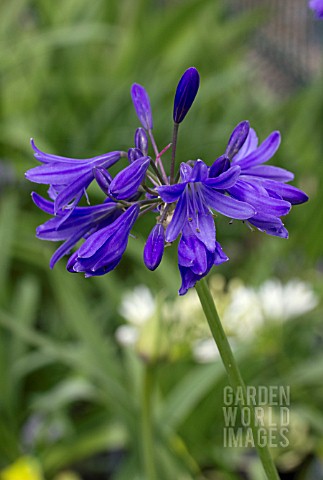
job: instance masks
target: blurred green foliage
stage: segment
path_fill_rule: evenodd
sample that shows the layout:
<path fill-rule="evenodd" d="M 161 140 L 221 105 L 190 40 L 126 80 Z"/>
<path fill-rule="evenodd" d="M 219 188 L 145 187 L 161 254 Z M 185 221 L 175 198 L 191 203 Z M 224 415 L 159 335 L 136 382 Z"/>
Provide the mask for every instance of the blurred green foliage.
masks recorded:
<path fill-rule="evenodd" d="M 292 239 L 286 241 L 250 232 L 240 224 L 228 225 L 225 220 L 218 221 L 218 237 L 231 260 L 220 269 L 226 277 L 238 276 L 255 285 L 272 275 L 285 279 L 300 277 L 313 283 L 320 296 L 322 289 L 322 210 L 323 99 L 320 79 L 285 99 L 278 98 L 257 79 L 246 58 L 248 42 L 259 22 L 266 21 L 262 11 L 232 16 L 227 2 L 210 0 L 167 1 L 139 0 L 56 0 L 2 0 L 0 21 L 1 123 L 0 134 L 1 162 L 15 174 L 0 180 L 0 470 L 26 453 L 38 458 L 48 480 L 63 469 L 79 463 L 80 470 L 86 471 L 88 458 L 107 452 L 117 456 L 96 460 L 95 466 L 116 464 L 114 479 L 142 478 L 141 447 L 140 443 L 141 383 L 146 365 L 132 353 L 117 346 L 113 334 L 121 320 L 117 309 L 124 289 L 139 283 L 149 284 L 155 292 L 162 290 L 172 298 L 180 285 L 174 249 L 168 249 L 162 264 L 156 272 L 148 272 L 142 265 L 142 247 L 151 225 L 142 219 L 119 268 L 106 277 L 88 280 L 67 273 L 62 262 L 51 272 L 47 266 L 54 247 L 34 239 L 34 229 L 47 218 L 33 206 L 29 195 L 33 187 L 23 180 L 23 172 L 35 165 L 29 144 L 30 136 L 42 150 L 70 157 L 90 157 L 110 150 L 130 148 L 137 122 L 128 91 L 133 81 L 143 84 L 149 92 L 154 114 L 155 137 L 160 149 L 171 141 L 171 121 L 173 97 L 178 79 L 187 67 L 195 65 L 201 73 L 201 87 L 194 105 L 181 128 L 178 144 L 178 160 L 202 158 L 208 163 L 221 154 L 232 129 L 241 119 L 249 119 L 263 140 L 273 129 L 281 129 L 283 140 L 276 163 L 295 172 L 296 185 L 307 191 L 311 199 L 309 203 L 294 210 L 286 221 Z M 220 363 L 199 366 L 187 358 L 172 365 L 163 364 L 155 366 L 156 381 L 154 426 L 161 478 L 214 478 L 212 471 L 222 472 L 218 478 L 235 479 L 240 452 L 230 452 L 222 448 L 222 390 L 227 381 Z M 274 332 L 269 330 L 257 344 L 242 346 L 241 365 L 247 384 L 290 384 L 292 389 L 293 405 L 308 427 L 304 440 L 311 439 L 310 448 L 294 453 L 294 462 L 278 457 L 282 469 L 298 465 L 311 453 L 322 459 L 322 346 L 321 306 L 316 312 L 288 325 L 283 341 L 277 346 Z M 251 462 L 249 477 L 259 479 L 257 465 Z M 99 193 L 93 189 L 93 202 Z"/>

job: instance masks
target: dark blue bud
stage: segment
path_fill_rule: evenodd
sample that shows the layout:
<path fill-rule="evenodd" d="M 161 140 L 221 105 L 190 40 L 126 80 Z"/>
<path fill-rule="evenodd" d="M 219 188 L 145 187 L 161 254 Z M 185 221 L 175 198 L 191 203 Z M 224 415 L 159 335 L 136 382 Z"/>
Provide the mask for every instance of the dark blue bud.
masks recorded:
<path fill-rule="evenodd" d="M 152 114 L 151 109 L 149 97 L 145 89 L 141 85 L 134 83 L 131 88 L 131 95 L 135 110 L 138 118 L 145 129 L 148 130 L 153 128 Z"/>
<path fill-rule="evenodd" d="M 118 173 L 115 178 L 111 181 L 109 192 L 115 199 L 120 200 L 130 199 L 134 195 L 136 194 L 139 188 L 145 177 L 148 168 L 150 163 L 150 157 L 141 157 L 133 162 L 127 167 Z"/>
<path fill-rule="evenodd" d="M 185 71 L 178 84 L 176 91 L 174 102 L 173 118 L 175 123 L 179 124 L 183 121 L 191 106 L 196 96 L 199 87 L 200 79 L 199 74 L 196 68 L 191 67 Z"/>
<path fill-rule="evenodd" d="M 144 129 L 142 128 L 138 128 L 135 133 L 135 147 L 138 149 L 146 156 L 148 152 L 148 138 L 146 133 Z"/>
<path fill-rule="evenodd" d="M 128 157 L 129 163 L 132 163 L 136 160 L 143 157 L 144 156 L 142 152 L 142 151 L 137 148 L 130 148 L 128 151 Z"/>
<path fill-rule="evenodd" d="M 102 167 L 94 167 L 93 169 L 93 173 L 96 180 L 99 186 L 106 195 L 110 194 L 109 193 L 109 189 L 112 178 L 108 171 Z"/>
<path fill-rule="evenodd" d="M 159 265 L 162 259 L 163 254 L 164 250 L 165 237 L 164 228 L 162 224 L 158 224 L 154 226 L 149 235 L 144 248 L 143 256 L 144 262 L 147 268 L 152 271 L 156 269 Z"/>
<path fill-rule="evenodd" d="M 249 133 L 250 126 L 248 121 L 241 121 L 235 128 L 232 133 L 227 146 L 225 154 L 231 160 L 239 151 L 245 142 Z"/>

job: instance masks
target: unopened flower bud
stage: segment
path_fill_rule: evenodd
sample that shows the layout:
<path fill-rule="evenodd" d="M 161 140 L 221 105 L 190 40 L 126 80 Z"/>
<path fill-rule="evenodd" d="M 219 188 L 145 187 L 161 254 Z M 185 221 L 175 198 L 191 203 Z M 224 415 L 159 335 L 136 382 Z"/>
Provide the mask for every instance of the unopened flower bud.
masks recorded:
<path fill-rule="evenodd" d="M 183 121 L 191 106 L 196 96 L 199 86 L 200 79 L 199 74 L 196 68 L 191 67 L 185 71 L 178 84 L 176 91 L 174 102 L 173 118 L 175 123 L 179 124 Z"/>
<path fill-rule="evenodd" d="M 148 138 L 146 133 L 144 129 L 142 128 L 138 128 L 135 133 L 135 147 L 140 150 L 143 154 L 143 155 L 147 155 L 148 151 Z"/>
<path fill-rule="evenodd" d="M 130 199 L 137 192 L 139 187 L 143 181 L 145 177 L 145 175 L 150 163 L 150 157 L 143 157 L 136 160 L 127 167 L 118 173 L 115 178 L 111 182 L 109 191 L 112 196 L 118 200 Z"/>
<path fill-rule="evenodd" d="M 164 228 L 162 224 L 156 224 L 150 233 L 146 242 L 143 255 L 145 266 L 150 270 L 155 270 L 159 265 L 161 261 L 163 255 L 164 249 L 165 237 Z"/>
<path fill-rule="evenodd" d="M 137 116 L 140 121 L 142 125 L 146 130 L 150 130 L 153 128 L 153 124 L 152 115 L 149 97 L 145 89 L 139 84 L 134 83 L 131 88 L 131 95 L 134 106 Z"/>
<path fill-rule="evenodd" d="M 93 169 L 93 173 L 96 180 L 100 188 L 101 188 L 104 193 L 108 195 L 109 191 L 110 184 L 112 180 L 112 178 L 108 171 L 102 167 L 94 167 Z"/>
<path fill-rule="evenodd" d="M 129 163 L 132 163 L 140 158 L 142 158 L 144 155 L 142 151 L 137 148 L 130 148 L 128 151 L 128 157 Z"/>

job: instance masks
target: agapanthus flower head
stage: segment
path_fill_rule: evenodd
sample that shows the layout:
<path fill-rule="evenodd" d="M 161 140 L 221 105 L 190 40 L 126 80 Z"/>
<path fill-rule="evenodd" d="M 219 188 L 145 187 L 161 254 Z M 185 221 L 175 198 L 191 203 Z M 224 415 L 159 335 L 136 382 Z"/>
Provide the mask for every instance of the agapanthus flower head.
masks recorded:
<path fill-rule="evenodd" d="M 313 10 L 315 13 L 317 18 L 319 19 L 323 19 L 323 0 L 310 0 L 309 3 L 309 8 Z"/>
<path fill-rule="evenodd" d="M 200 79 L 199 74 L 196 68 L 190 67 L 185 71 L 178 84 L 175 95 L 174 103 L 173 116 L 174 122 L 178 124 L 182 122 L 187 114 L 196 96 L 197 92 L 199 88 Z"/>
<path fill-rule="evenodd" d="M 273 132 L 259 146 L 257 135 L 247 120 L 239 123 L 230 136 L 225 152 L 210 164 L 201 159 L 181 161 L 179 171 L 175 173 L 175 159 L 178 125 L 185 117 L 193 102 L 199 87 L 199 73 L 193 66 L 184 73 L 177 87 L 174 104 L 174 131 L 170 166 L 165 163 L 171 143 L 159 151 L 152 133 L 153 124 L 149 98 L 145 88 L 138 84 L 132 85 L 131 94 L 136 112 L 142 126 L 135 131 L 134 144 L 126 152 L 118 150 L 84 160 L 79 160 L 43 153 L 32 144 L 36 158 L 42 164 L 28 171 L 25 176 L 32 181 L 49 185 L 49 201 L 34 193 L 33 198 L 35 205 L 53 217 L 37 228 L 38 239 L 63 242 L 49 261 L 52 268 L 64 255 L 71 254 L 67 264 L 68 272 L 82 272 L 87 277 L 107 274 L 119 264 L 127 246 L 131 230 L 139 216 L 148 215 L 154 218 L 143 252 L 144 263 L 148 269 L 155 270 L 161 262 L 166 244 L 172 244 L 179 236 L 178 249 L 178 266 L 182 281 L 179 292 L 182 296 L 215 266 L 227 261 L 228 257 L 223 251 L 216 234 L 215 217 L 220 214 L 231 219 L 242 220 L 271 235 L 287 237 L 288 233 L 281 218 L 288 213 L 293 205 L 305 202 L 307 198 L 306 194 L 288 183 L 294 178 L 292 173 L 284 169 L 266 164 L 274 155 L 280 144 L 280 132 Z M 94 179 L 105 196 L 100 204 L 92 206 L 79 206 L 82 196 L 87 194 L 87 188 Z M 107 169 L 118 161 L 125 162 L 113 178 Z M 84 244 L 77 245 L 83 238 Z M 148 152 L 151 145 L 153 152 Z"/>

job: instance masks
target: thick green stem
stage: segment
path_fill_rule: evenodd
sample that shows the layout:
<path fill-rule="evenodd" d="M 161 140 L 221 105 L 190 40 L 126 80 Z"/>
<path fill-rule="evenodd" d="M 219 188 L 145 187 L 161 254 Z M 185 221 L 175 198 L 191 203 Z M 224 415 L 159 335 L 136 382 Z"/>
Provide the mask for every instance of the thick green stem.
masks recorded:
<path fill-rule="evenodd" d="M 155 464 L 154 441 L 152 415 L 152 403 L 153 381 L 153 369 L 151 365 L 145 363 L 144 367 L 142 393 L 142 448 L 145 476 L 145 480 L 157 480 L 157 476 Z"/>
<path fill-rule="evenodd" d="M 250 410 L 251 425 L 255 444 L 258 453 L 268 480 L 280 480 L 274 463 L 272 459 L 267 445 L 259 445 L 258 440 L 259 437 L 258 432 L 259 428 L 256 419 L 253 405 L 248 402 L 246 388 L 239 369 L 234 357 L 229 343 L 223 328 L 212 296 L 207 283 L 205 279 L 201 279 L 196 285 L 196 289 L 205 315 L 214 339 L 216 343 L 221 357 L 229 378 L 231 385 L 235 391 L 241 391 L 244 399 L 243 404 L 248 406 Z"/>

